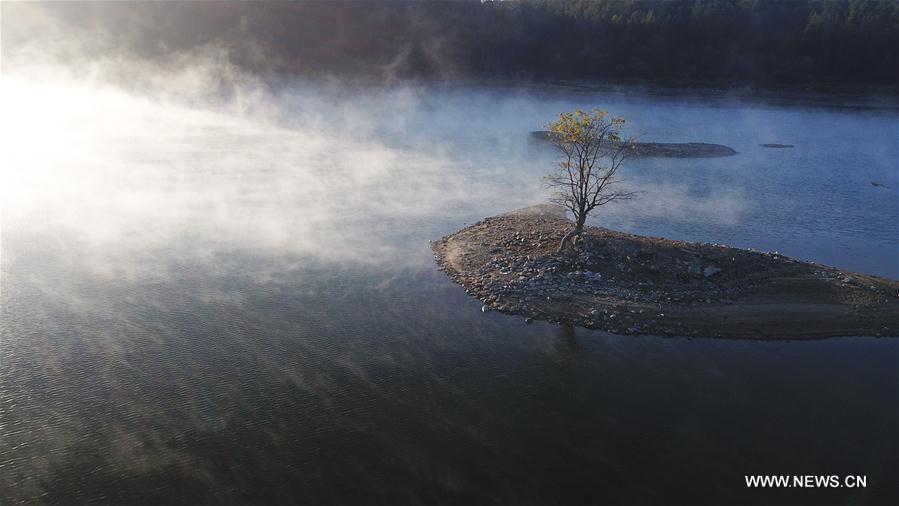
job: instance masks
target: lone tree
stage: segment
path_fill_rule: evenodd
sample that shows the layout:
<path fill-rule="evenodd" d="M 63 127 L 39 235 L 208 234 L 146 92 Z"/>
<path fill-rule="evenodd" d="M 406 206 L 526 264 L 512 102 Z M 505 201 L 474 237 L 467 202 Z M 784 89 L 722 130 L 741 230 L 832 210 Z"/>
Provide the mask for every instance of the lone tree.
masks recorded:
<path fill-rule="evenodd" d="M 607 112 L 595 108 L 588 112 L 578 109 L 573 112 L 560 114 L 558 119 L 546 125 L 549 140 L 563 155 L 556 170 L 547 177 L 548 185 L 555 190 L 551 200 L 565 207 L 573 213 L 575 220 L 575 227 L 566 233 L 560 243 L 558 251 L 563 251 L 572 244 L 575 237 L 583 240 L 583 229 L 588 214 L 596 208 L 616 200 L 633 198 L 636 192 L 616 191 L 612 186 L 617 182 L 615 175 L 628 154 L 633 148 L 632 140 L 623 141 L 620 136 L 620 130 L 625 121 L 623 117 L 612 117 Z"/>

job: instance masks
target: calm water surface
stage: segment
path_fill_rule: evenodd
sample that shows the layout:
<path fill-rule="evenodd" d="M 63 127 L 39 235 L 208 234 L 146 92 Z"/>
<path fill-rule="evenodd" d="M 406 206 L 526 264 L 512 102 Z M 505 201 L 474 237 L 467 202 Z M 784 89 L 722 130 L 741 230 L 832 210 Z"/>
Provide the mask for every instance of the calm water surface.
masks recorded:
<path fill-rule="evenodd" d="M 31 112 L 7 135 L 2 253 L 2 336 L 0 360 L 0 503 L 307 503 L 656 504 L 805 503 L 895 504 L 899 498 L 899 340 L 856 337 L 801 342 L 629 337 L 546 324 L 479 310 L 481 304 L 436 271 L 426 242 L 491 214 L 540 201 L 553 154 L 526 135 L 561 110 L 598 105 L 627 117 L 632 133 L 647 141 L 723 143 L 740 152 L 734 157 L 703 160 L 635 160 L 622 171 L 641 198 L 601 213 L 595 223 L 632 232 L 753 247 L 892 278 L 899 276 L 897 120 L 895 109 L 800 105 L 616 89 L 437 87 L 349 90 L 293 86 L 265 97 L 265 114 L 164 103 L 107 89 L 59 88 L 9 81 L 4 95 Z M 866 475 L 865 489 L 753 490 L 743 484 L 745 474 Z M 763 149 L 764 142 L 796 144 L 794 149 Z M 21 140 L 46 135 L 39 147 Z"/>

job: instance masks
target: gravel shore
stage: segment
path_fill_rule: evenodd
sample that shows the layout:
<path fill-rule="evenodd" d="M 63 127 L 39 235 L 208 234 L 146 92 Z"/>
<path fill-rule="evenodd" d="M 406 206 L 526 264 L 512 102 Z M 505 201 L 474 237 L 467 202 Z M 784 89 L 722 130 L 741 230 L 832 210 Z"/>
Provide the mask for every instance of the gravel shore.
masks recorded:
<path fill-rule="evenodd" d="M 432 243 L 439 268 L 483 303 L 482 311 L 494 310 L 525 317 L 610 331 L 615 333 L 772 339 L 867 335 L 899 336 L 899 282 L 794 259 L 776 253 L 734 248 L 719 244 L 695 243 L 635 235 L 587 226 L 585 243 L 565 255 L 555 252 L 561 238 L 572 225 L 560 207 L 546 204 L 486 219 Z"/>

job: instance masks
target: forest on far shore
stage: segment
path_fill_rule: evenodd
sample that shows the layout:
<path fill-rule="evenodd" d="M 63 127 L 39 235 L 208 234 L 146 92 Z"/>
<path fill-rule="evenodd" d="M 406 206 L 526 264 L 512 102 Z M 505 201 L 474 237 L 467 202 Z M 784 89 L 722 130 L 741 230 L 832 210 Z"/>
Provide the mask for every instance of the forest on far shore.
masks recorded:
<path fill-rule="evenodd" d="M 232 61 L 245 69 L 265 73 L 394 79 L 413 78 L 437 79 L 484 78 L 609 80 L 630 79 L 677 84 L 681 83 L 777 85 L 896 85 L 899 78 L 899 2 L 859 0 L 569 0 L 522 0 L 518 1 L 343 2 L 136 2 L 96 3 L 62 2 L 40 6 L 83 34 L 99 30 L 120 49 L 147 58 L 160 58 L 213 45 L 225 48 Z M 16 29 L 16 14 L 21 5 L 4 3 L 3 43 L 61 35 Z"/>

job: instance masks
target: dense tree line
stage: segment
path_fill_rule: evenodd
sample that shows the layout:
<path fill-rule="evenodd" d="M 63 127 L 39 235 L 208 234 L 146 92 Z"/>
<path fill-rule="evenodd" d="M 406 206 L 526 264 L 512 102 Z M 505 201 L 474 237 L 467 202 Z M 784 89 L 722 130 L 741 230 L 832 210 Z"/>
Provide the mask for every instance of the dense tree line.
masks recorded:
<path fill-rule="evenodd" d="M 498 2 L 299 2 L 255 3 L 229 2 L 54 4 L 45 7 L 82 28 L 106 30 L 119 45 L 155 58 L 216 43 L 228 47 L 235 62 L 253 70 L 295 74 L 444 79 L 478 77 L 549 79 L 636 79 L 675 82 L 779 84 L 830 83 L 895 85 L 899 76 L 899 2 L 858 0 L 621 0 L 587 1 L 526 0 Z M 4 33 L 15 26 L 15 9 L 5 4 Z"/>

